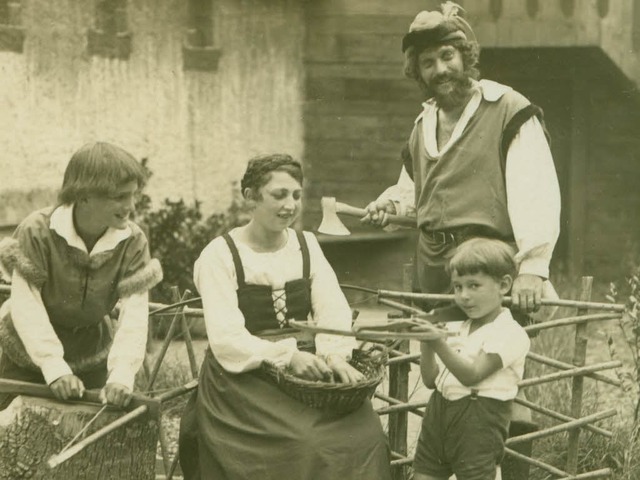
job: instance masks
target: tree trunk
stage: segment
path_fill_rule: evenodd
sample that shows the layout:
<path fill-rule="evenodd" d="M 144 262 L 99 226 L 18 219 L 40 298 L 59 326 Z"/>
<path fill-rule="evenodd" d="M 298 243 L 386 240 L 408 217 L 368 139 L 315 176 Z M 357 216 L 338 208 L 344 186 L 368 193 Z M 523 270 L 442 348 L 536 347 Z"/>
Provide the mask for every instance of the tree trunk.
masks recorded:
<path fill-rule="evenodd" d="M 103 480 L 114 479 L 154 480 L 156 447 L 158 434 L 157 419 L 145 415 L 112 432 L 53 469 L 48 468 L 47 460 L 61 450 L 99 410 L 99 406 L 65 403 L 31 397 L 21 396 L 16 398 L 8 408 L 0 412 L 0 480 L 42 479 L 53 480 Z M 121 416 L 121 412 L 107 410 L 96 419 L 84 436 L 90 434 Z"/>

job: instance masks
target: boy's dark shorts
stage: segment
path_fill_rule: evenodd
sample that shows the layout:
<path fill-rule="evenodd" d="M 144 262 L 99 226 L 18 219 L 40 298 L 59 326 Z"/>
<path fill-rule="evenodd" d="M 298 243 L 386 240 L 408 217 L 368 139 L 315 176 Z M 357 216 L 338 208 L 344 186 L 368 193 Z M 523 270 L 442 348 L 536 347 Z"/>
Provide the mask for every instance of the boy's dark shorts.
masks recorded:
<path fill-rule="evenodd" d="M 494 480 L 496 473 L 496 466 L 500 464 L 504 453 L 504 445 L 507 435 L 512 402 L 471 395 L 454 401 L 446 400 L 438 391 L 434 391 L 426 408 L 413 465 L 414 470 L 419 473 L 446 478 L 455 473 L 458 480 Z"/>

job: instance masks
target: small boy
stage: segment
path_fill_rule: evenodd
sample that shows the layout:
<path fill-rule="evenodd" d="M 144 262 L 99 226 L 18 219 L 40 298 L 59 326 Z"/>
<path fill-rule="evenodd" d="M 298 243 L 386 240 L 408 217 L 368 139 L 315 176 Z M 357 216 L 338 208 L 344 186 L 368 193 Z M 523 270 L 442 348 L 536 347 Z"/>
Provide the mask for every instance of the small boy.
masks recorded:
<path fill-rule="evenodd" d="M 503 296 L 509 292 L 517 270 L 512 250 L 508 245 L 498 240 L 475 238 L 460 245 L 449 264 L 456 304 L 463 310 L 468 318 L 459 328 L 459 336 L 421 342 L 421 373 L 424 384 L 434 391 L 427 405 L 414 461 L 414 480 L 445 480 L 455 473 L 457 480 L 493 480 L 504 453 L 504 443 L 507 436 L 511 407 L 518 390 L 518 383 L 523 377 L 525 358 L 530 346 L 530 340 L 523 328 L 514 320 L 509 309 L 502 307 Z M 437 327 L 427 326 L 420 329 L 429 330 Z"/>

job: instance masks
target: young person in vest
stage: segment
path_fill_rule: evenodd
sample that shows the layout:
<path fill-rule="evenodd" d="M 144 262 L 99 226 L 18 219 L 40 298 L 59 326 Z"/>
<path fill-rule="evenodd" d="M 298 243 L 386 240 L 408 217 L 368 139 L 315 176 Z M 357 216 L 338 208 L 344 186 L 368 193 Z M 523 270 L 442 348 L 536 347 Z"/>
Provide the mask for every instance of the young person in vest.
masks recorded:
<path fill-rule="evenodd" d="M 500 239 L 517 246 L 518 274 L 513 283 L 512 301 L 523 313 L 538 310 L 544 289 L 548 297 L 555 293 L 548 282 L 550 260 L 559 232 L 560 199 L 558 182 L 540 111 L 523 96 L 509 87 L 489 80 L 478 80 L 479 46 L 468 23 L 458 15 L 460 7 L 447 1 L 441 11 L 423 11 L 418 13 L 402 43 L 405 60 L 405 76 L 416 81 L 427 98 L 402 155 L 404 162 L 398 182 L 367 207 L 368 213 L 362 221 L 386 227 L 389 213 L 416 215 L 419 229 L 416 272 L 420 290 L 429 293 L 449 292 L 450 280 L 444 266 L 456 251 L 456 246 L 468 238 L 483 237 Z"/>
<path fill-rule="evenodd" d="M 320 334 L 315 336 L 315 354 L 299 349 L 295 337 L 271 341 L 263 334 L 284 331 L 289 319 L 305 320 L 312 317 L 320 326 L 348 331 L 351 327 L 351 312 L 333 271 L 312 234 L 291 229 L 301 210 L 303 176 L 300 164 L 288 155 L 276 154 L 251 159 L 241 182 L 242 194 L 252 207 L 251 222 L 211 241 L 195 263 L 194 280 L 202 299 L 209 345 L 201 370 L 199 389 L 185 411 L 181 427 L 180 456 L 185 477 L 218 480 L 262 479 L 333 480 L 340 478 L 368 480 L 390 479 L 389 450 L 380 422 L 368 400 L 355 412 L 344 415 L 310 407 L 285 393 L 257 372 L 265 360 L 288 369 L 299 377 L 318 381 L 357 382 L 363 375 L 347 363 L 356 344 L 353 338 Z"/>
<path fill-rule="evenodd" d="M 133 213 L 136 194 L 145 185 L 146 175 L 142 167 L 129 153 L 114 145 L 99 142 L 85 145 L 72 156 L 66 169 L 58 205 L 31 213 L 17 228 L 12 238 L 0 244 L 0 264 L 11 283 L 11 297 L 0 308 L 1 378 L 48 384 L 56 397 L 63 400 L 81 398 L 85 389 L 100 389 L 103 402 L 125 407 L 131 399 L 135 375 L 142 363 L 146 348 L 148 316 L 148 291 L 163 278 L 159 261 L 151 259 L 145 233 L 128 218 Z M 0 394 L 0 408 L 5 408 L 14 397 Z M 110 315 L 118 303 L 119 316 L 115 325 Z"/>

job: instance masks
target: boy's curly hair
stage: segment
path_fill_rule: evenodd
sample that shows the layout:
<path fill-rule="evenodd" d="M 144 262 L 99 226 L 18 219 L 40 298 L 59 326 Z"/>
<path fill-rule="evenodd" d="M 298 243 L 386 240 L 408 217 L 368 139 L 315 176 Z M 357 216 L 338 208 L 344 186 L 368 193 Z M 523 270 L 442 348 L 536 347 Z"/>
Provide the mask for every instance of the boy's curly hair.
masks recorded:
<path fill-rule="evenodd" d="M 513 248 L 505 242 L 496 239 L 482 238 L 474 238 L 464 242 L 458 246 L 456 252 L 451 259 L 448 265 L 448 271 L 451 275 L 454 272 L 460 275 L 483 273 L 490 276 L 495 279 L 500 279 L 506 275 L 510 275 L 514 279 L 517 273 L 517 265 L 514 257 L 515 253 Z"/>

